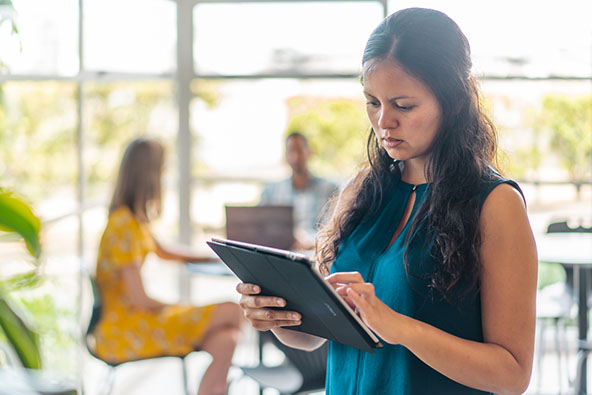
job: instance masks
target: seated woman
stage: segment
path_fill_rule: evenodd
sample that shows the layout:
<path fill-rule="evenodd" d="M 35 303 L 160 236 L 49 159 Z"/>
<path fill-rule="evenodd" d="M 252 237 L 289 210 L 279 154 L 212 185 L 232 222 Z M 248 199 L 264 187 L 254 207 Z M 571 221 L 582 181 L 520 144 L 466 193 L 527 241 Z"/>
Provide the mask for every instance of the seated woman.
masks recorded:
<path fill-rule="evenodd" d="M 164 147 L 155 140 L 140 138 L 131 142 L 124 153 L 109 211 L 109 219 L 100 243 L 96 275 L 103 302 L 102 317 L 95 330 L 97 356 L 111 362 L 120 362 L 165 355 L 183 356 L 196 349 L 210 353 L 213 359 L 203 376 L 198 393 L 200 395 L 225 393 L 227 386 L 226 377 L 238 339 L 243 314 L 237 304 L 229 302 L 198 307 L 190 305 L 168 305 L 151 298 L 145 292 L 140 272 L 147 254 L 153 252 L 163 259 L 198 262 L 209 260 L 181 247 L 165 247 L 150 234 L 149 223 L 161 211 L 161 181 L 164 159 Z"/>

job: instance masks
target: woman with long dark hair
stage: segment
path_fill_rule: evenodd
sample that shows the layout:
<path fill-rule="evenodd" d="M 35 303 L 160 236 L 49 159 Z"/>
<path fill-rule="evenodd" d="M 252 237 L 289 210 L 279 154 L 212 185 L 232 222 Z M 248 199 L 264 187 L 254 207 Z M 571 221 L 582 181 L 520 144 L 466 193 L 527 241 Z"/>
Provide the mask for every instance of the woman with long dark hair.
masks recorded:
<path fill-rule="evenodd" d="M 521 190 L 514 181 L 504 178 L 496 168 L 496 130 L 483 111 L 476 82 L 472 75 L 469 42 L 454 21 L 436 10 L 413 8 L 399 11 L 386 18 L 373 32 L 364 50 L 362 82 L 372 129 L 368 139 L 368 165 L 344 188 L 330 220 L 317 239 L 317 260 L 329 281 L 364 321 L 386 344 L 373 355 L 332 341 L 330 346 L 327 382 L 328 394 L 447 394 L 524 393 L 531 376 L 535 323 L 535 303 L 537 272 L 536 249 Z M 298 312 L 270 310 L 265 307 L 285 305 L 285 301 L 258 295 L 257 285 L 239 284 L 242 308 L 255 329 L 272 330 L 281 341 L 296 348 L 314 349 L 326 340 L 281 328 L 300 324 Z"/>

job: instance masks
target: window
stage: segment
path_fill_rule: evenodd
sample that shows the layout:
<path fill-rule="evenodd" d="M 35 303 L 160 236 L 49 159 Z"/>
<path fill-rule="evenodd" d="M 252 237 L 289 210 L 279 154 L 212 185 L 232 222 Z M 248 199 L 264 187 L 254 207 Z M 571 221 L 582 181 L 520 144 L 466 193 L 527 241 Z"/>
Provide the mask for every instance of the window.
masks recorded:
<path fill-rule="evenodd" d="M 292 3 L 262 4 L 253 3 L 243 4 L 203 4 L 195 7 L 194 16 L 195 37 L 194 46 L 195 70 L 197 74 L 231 75 L 260 74 L 288 74 L 359 73 L 363 48 L 367 37 L 382 17 L 382 7 L 378 2 L 306 3 Z"/>
<path fill-rule="evenodd" d="M 174 1 L 160 0 L 128 0 L 124 1 L 110 0 L 84 0 L 84 22 L 85 51 L 84 67 L 88 70 L 106 72 L 155 73 L 170 73 L 175 71 L 176 53 L 176 10 Z"/>
<path fill-rule="evenodd" d="M 287 130 L 298 130 L 307 135 L 313 152 L 310 165 L 313 172 L 341 183 L 353 175 L 365 154 L 365 143 L 369 129 L 360 82 L 356 79 L 269 79 L 195 80 L 193 92 L 197 94 L 191 105 L 192 128 L 196 145 L 193 150 L 194 167 L 192 176 L 197 180 L 192 210 L 194 220 L 203 228 L 223 233 L 224 219 L 223 204 L 256 204 L 264 182 L 288 177 L 290 170 L 284 159 L 285 134 Z M 206 98 L 216 96 L 215 101 L 205 100 L 200 95 Z"/>
<path fill-rule="evenodd" d="M 0 5 L 0 16 L 9 18 L 0 24 L 0 61 L 3 65 L 4 70 L 11 74 L 54 74 L 63 76 L 74 75 L 78 70 L 78 11 L 77 2 L 69 0 L 44 1 L 40 0 L 13 0 L 14 8 L 6 5 Z M 18 32 L 12 31 L 12 20 Z"/>
<path fill-rule="evenodd" d="M 585 0 L 569 0 L 561 3 L 550 1 L 524 0 L 520 1 L 506 0 L 483 2 L 456 0 L 424 0 L 420 1 L 400 0 L 391 0 L 388 7 L 392 11 L 409 7 L 424 7 L 436 9 L 446 13 L 458 23 L 470 42 L 473 58 L 475 75 L 500 76 L 547 77 L 553 76 L 574 77 L 590 77 L 592 72 L 592 26 L 589 22 L 589 15 L 592 15 L 592 2 Z"/>

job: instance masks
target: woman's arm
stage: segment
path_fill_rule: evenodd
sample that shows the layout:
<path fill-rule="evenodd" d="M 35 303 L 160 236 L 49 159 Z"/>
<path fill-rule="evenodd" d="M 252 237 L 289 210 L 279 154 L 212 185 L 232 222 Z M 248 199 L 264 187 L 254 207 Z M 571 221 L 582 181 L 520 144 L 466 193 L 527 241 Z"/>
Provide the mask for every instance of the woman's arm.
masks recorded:
<path fill-rule="evenodd" d="M 425 363 L 446 376 L 464 385 L 486 391 L 505 394 L 522 393 L 527 389 L 531 375 L 535 327 L 535 306 L 537 271 L 536 247 L 522 198 L 514 188 L 505 183 L 494 189 L 487 198 L 483 207 L 480 226 L 482 238 L 481 257 L 481 300 L 484 343 L 471 341 L 454 336 L 425 323 L 400 314 L 392 310 L 375 297 L 372 284 L 364 283 L 359 273 L 337 273 L 328 278 L 333 284 L 341 284 L 337 292 L 346 295 L 358 309 L 363 320 L 381 337 L 389 343 L 403 345 Z"/>
<path fill-rule="evenodd" d="M 293 326 L 301 324 L 301 317 L 299 313 L 291 311 L 272 309 L 267 309 L 267 307 L 282 307 L 286 305 L 285 300 L 279 297 L 267 296 L 257 296 L 261 291 L 260 287 L 253 284 L 239 283 L 236 289 L 242 295 L 239 304 L 244 311 L 244 315 L 255 329 L 263 331 L 271 330 L 278 339 L 283 343 L 291 347 L 311 351 L 321 346 L 325 341 L 325 339 L 305 333 L 286 330 L 281 328 L 283 326 Z"/>
<path fill-rule="evenodd" d="M 121 270 L 122 279 L 125 286 L 126 295 L 129 299 L 130 304 L 137 309 L 150 310 L 159 309 L 167 305 L 149 297 L 146 293 L 142 282 L 140 270 L 138 264 L 130 264 L 123 267 Z"/>
<path fill-rule="evenodd" d="M 156 247 L 154 252 L 162 259 L 169 260 L 173 260 L 185 262 L 192 262 L 196 263 L 201 262 L 211 262 L 217 260 L 217 258 L 209 257 L 202 255 L 197 254 L 194 250 L 188 247 L 180 245 L 165 245 L 161 243 L 155 238 L 153 237 L 154 242 Z"/>

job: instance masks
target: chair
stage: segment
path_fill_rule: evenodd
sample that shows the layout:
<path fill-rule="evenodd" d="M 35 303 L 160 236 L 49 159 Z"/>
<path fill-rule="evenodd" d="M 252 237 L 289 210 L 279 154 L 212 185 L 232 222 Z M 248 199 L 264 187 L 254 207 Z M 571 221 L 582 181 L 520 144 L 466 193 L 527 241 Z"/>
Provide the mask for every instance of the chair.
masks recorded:
<path fill-rule="evenodd" d="M 578 340 L 578 348 L 576 368 L 576 376 L 573 382 L 574 383 L 574 393 L 580 395 L 584 389 L 580 388 L 582 375 L 586 374 L 584 363 L 592 350 L 592 341 L 586 341 Z M 592 233 L 592 227 L 585 227 L 580 224 L 579 226 L 571 228 L 566 221 L 562 221 L 549 224 L 547 229 L 547 233 Z M 573 290 L 573 270 L 567 270 L 568 277 L 566 282 L 571 285 Z"/>
<path fill-rule="evenodd" d="M 547 326 L 550 321 L 554 329 L 554 336 L 555 350 L 557 354 L 557 371 L 559 382 L 561 384 L 564 371 L 567 375 L 567 361 L 568 355 L 562 351 L 567 349 L 566 332 L 566 321 L 574 316 L 572 307 L 574 306 L 573 295 L 566 282 L 559 282 L 550 285 L 539 291 L 537 297 L 537 308 L 536 306 L 538 332 L 536 352 L 537 368 L 537 390 L 540 389 L 542 374 L 542 365 L 544 349 L 544 339 Z"/>
<path fill-rule="evenodd" d="M 261 364 L 255 367 L 241 367 L 244 374 L 257 382 L 261 388 L 272 388 L 280 392 L 280 394 L 305 394 L 311 392 L 324 390 L 325 386 L 326 367 L 328 352 L 328 343 L 311 352 L 294 349 L 281 343 L 274 335 L 263 331 L 260 335 L 260 342 L 272 342 L 274 346 L 284 353 L 286 358 L 282 364 L 272 367 Z"/>
<path fill-rule="evenodd" d="M 544 332 L 548 321 L 552 321 L 555 329 L 555 345 L 557 353 L 558 363 L 558 374 L 559 382 L 562 383 L 562 373 L 563 369 L 562 360 L 562 349 L 567 350 L 565 327 L 567 321 L 574 318 L 573 308 L 575 304 L 574 291 L 574 273 L 573 268 L 563 267 L 566 277 L 564 283 L 556 283 L 542 289 L 537 296 L 537 320 L 539 328 L 539 334 L 537 351 L 538 377 L 537 390 L 540 383 Z M 551 222 L 547 227 L 546 234 L 557 233 L 569 233 L 592 232 L 592 228 L 585 227 L 581 225 L 574 227 L 570 227 L 567 221 Z M 580 381 L 579 379 L 582 374 L 583 364 L 592 348 L 592 343 L 579 341 L 578 348 L 578 356 L 575 386 L 577 387 Z M 568 383 L 573 383 L 568 374 Z M 576 394 L 580 389 L 576 388 Z M 567 359 L 568 355 L 564 357 Z"/>
<path fill-rule="evenodd" d="M 573 233 L 577 232 L 584 233 L 592 233 L 592 227 L 585 227 L 582 225 L 577 226 L 579 227 L 573 228 L 569 227 L 567 221 L 563 221 L 559 222 L 555 222 L 548 225 L 547 229 L 547 233 Z"/>
<path fill-rule="evenodd" d="M 88 275 L 93 299 L 91 317 L 85 335 L 85 344 L 90 354 L 95 358 L 103 362 L 109 369 L 107 378 L 104 382 L 102 390 L 98 394 L 110 394 L 112 390 L 115 372 L 117 367 L 132 362 L 167 357 L 172 357 L 179 358 L 182 363 L 182 368 L 184 391 L 186 395 L 190 394 L 188 387 L 188 372 L 186 360 L 186 355 L 164 355 L 147 358 L 143 358 L 125 361 L 117 361 L 117 362 L 106 360 L 96 354 L 94 345 L 95 343 L 93 332 L 101 318 L 102 310 L 102 301 L 98 286 L 94 278 Z"/>

